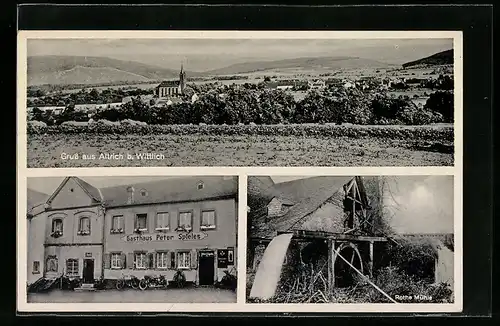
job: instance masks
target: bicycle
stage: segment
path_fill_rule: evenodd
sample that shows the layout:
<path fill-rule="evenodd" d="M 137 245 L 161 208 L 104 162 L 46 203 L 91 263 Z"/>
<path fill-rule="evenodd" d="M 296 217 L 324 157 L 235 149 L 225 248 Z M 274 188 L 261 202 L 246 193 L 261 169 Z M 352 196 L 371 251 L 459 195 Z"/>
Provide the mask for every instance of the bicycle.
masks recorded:
<path fill-rule="evenodd" d="M 157 276 L 150 276 L 146 275 L 139 283 L 139 289 L 143 290 L 143 291 L 147 289 L 148 288 L 166 288 L 168 283 L 166 279 L 163 275 Z"/>
<path fill-rule="evenodd" d="M 129 287 L 133 289 L 138 289 L 139 287 L 140 280 L 136 277 L 132 275 L 123 275 L 123 273 L 121 278 L 117 280 L 116 284 L 116 288 L 119 290 L 123 289 L 125 286 Z"/>

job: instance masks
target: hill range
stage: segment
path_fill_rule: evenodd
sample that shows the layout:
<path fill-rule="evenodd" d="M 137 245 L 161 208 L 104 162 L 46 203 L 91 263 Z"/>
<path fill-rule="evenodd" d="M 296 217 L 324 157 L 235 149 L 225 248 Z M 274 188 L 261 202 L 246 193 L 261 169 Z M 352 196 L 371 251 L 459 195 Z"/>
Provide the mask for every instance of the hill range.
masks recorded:
<path fill-rule="evenodd" d="M 402 65 L 404 68 L 411 67 L 419 65 L 440 65 L 453 64 L 454 62 L 454 54 L 453 49 L 449 49 L 432 55 L 430 56 L 413 61 L 405 63 Z"/>
<path fill-rule="evenodd" d="M 84 56 L 54 56 L 32 56 L 27 59 L 28 82 L 29 86 L 48 84 L 59 85 L 84 84 L 95 84 L 117 82 L 143 82 L 177 78 L 179 71 L 174 69 L 165 68 L 132 61 L 119 60 L 106 57 Z M 324 72 L 325 70 L 381 68 L 386 68 L 398 66 L 373 60 L 356 57 L 303 57 L 301 58 L 267 61 L 255 61 L 233 64 L 226 67 L 202 72 L 186 71 L 187 76 L 196 77 L 245 74 L 257 72 L 266 72 L 273 73 L 290 70 L 299 71 L 315 71 Z M 443 55 L 439 54 L 404 64 L 406 65 L 418 64 L 423 60 L 430 62 L 441 62 Z"/>

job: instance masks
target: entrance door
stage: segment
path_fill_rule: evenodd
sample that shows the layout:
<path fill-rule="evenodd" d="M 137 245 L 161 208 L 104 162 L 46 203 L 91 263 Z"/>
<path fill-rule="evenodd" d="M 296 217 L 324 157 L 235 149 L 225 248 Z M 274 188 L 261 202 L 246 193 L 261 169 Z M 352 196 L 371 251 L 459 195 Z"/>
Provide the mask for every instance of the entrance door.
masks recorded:
<path fill-rule="evenodd" d="M 94 260 L 92 259 L 84 259 L 83 272 L 83 283 L 93 283 L 94 281 Z"/>
<path fill-rule="evenodd" d="M 214 256 L 214 251 L 208 252 L 200 252 L 199 263 L 199 285 L 214 285 L 214 267 L 215 263 Z"/>

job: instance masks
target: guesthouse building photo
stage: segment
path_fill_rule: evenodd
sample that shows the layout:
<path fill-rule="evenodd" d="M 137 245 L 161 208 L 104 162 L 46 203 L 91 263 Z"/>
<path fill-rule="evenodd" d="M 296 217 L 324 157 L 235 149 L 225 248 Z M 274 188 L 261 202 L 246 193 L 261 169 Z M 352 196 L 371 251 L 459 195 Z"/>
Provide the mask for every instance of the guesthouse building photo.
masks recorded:
<path fill-rule="evenodd" d="M 51 284 L 62 278 L 78 279 L 83 287 L 93 288 L 98 280 L 112 286 L 121 280 L 132 278 L 142 280 L 148 277 L 163 277 L 170 285 L 180 273 L 184 282 L 194 286 L 213 286 L 222 280 L 227 273 L 236 274 L 236 243 L 238 190 L 237 177 L 208 176 L 196 177 L 174 177 L 142 182 L 134 182 L 134 177 L 125 178 L 131 182 L 112 186 L 97 187 L 78 177 L 71 176 L 65 178 L 51 195 L 45 196 L 28 188 L 28 283 L 36 290 L 36 283 Z M 99 183 L 103 184 L 106 178 L 102 177 Z"/>

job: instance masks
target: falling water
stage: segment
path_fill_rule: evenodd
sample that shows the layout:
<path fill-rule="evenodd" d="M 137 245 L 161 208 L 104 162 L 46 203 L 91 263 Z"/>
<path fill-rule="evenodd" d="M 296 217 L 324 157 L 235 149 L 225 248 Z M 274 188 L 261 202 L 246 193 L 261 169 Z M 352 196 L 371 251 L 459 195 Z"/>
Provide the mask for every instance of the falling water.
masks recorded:
<path fill-rule="evenodd" d="M 258 267 L 249 297 L 263 299 L 269 299 L 274 295 L 280 278 L 282 267 L 288 247 L 292 238 L 292 234 L 283 234 L 274 238 L 267 247 L 265 251 L 262 259 Z"/>

